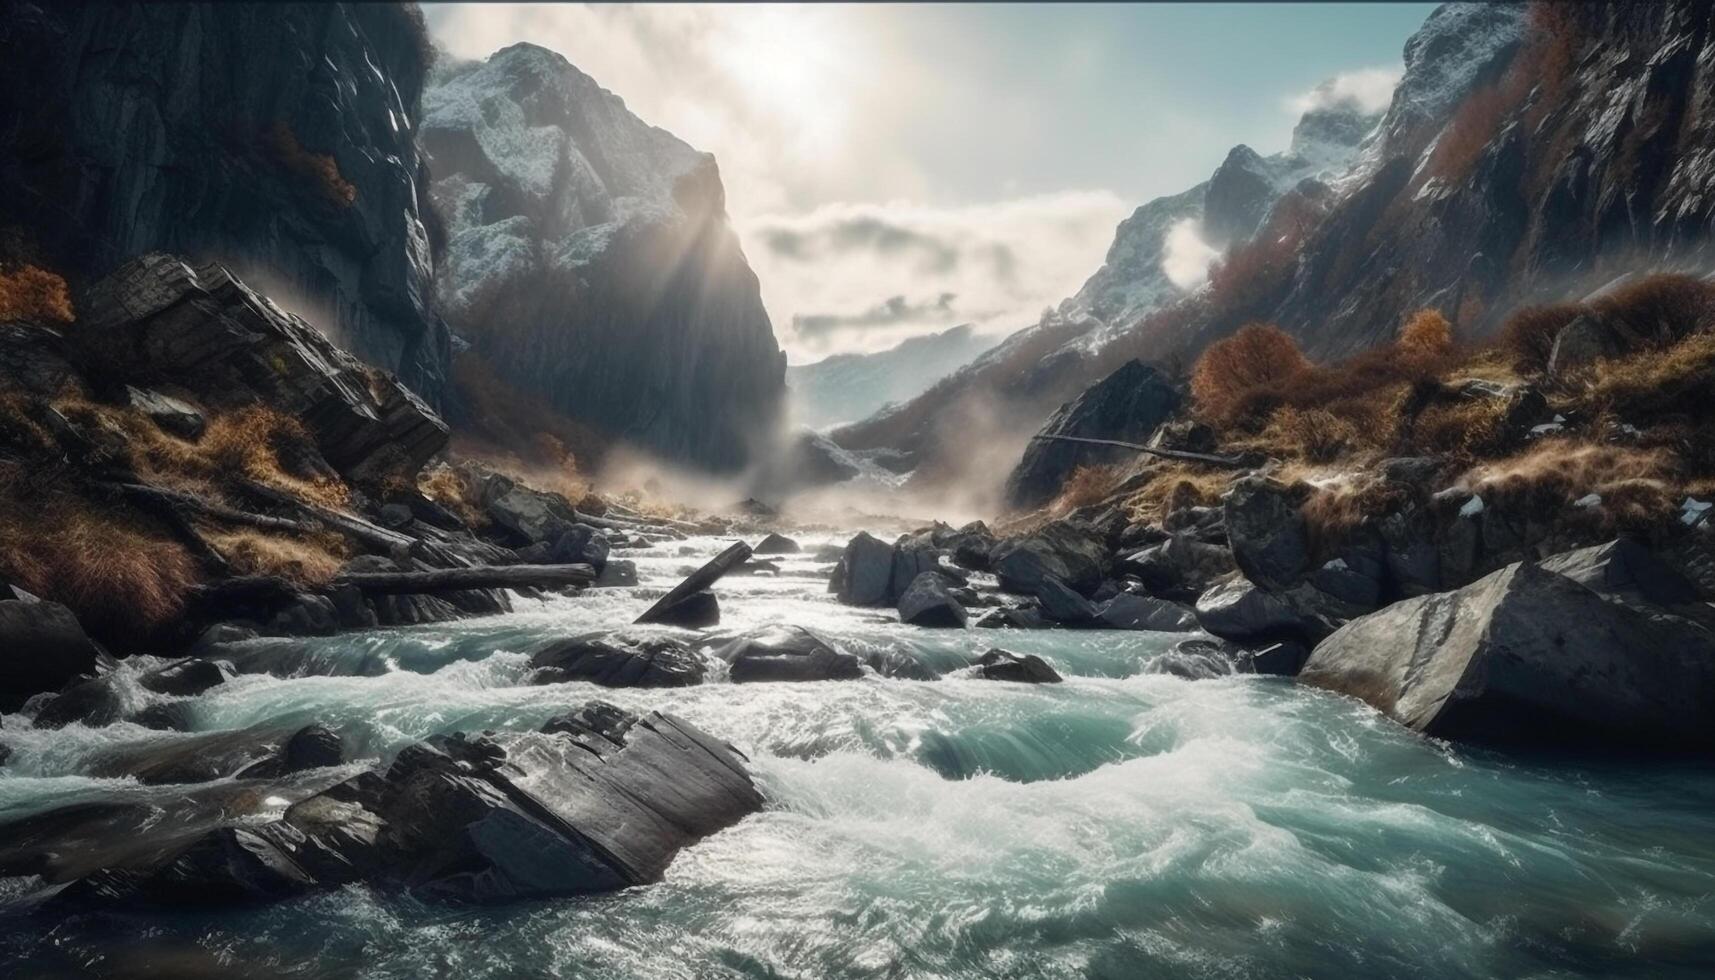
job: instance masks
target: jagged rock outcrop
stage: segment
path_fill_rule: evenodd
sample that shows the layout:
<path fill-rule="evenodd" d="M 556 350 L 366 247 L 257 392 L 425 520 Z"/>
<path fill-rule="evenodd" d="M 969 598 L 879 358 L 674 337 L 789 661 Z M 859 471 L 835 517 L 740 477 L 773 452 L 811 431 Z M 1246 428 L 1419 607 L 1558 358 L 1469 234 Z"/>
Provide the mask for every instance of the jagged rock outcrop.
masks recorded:
<path fill-rule="evenodd" d="M 438 287 L 450 322 L 503 380 L 607 435 L 675 460 L 717 470 L 736 470 L 769 437 L 784 394 L 784 363 L 753 275 L 726 220 L 724 193 L 714 159 L 633 116 L 621 101 L 559 55 L 535 45 L 517 43 L 480 62 L 440 66 L 426 91 L 422 140 L 436 169 L 433 192 L 451 233 Z"/>
<path fill-rule="evenodd" d="M 1318 644 L 1298 676 L 1301 681 L 1358 696 L 1415 730 L 1442 737 L 1532 742 L 1555 747 L 1592 743 L 1641 743 L 1677 752 L 1715 743 L 1715 632 L 1639 596 L 1604 595 L 1539 565 L 1521 562 L 1455 591 L 1408 599 L 1351 622 Z"/>
<path fill-rule="evenodd" d="M 1133 359 L 1054 413 L 1038 434 L 1115 440 L 1142 443 L 1184 403 L 1182 392 L 1158 370 Z M 1006 489 L 1008 503 L 1019 508 L 1034 508 L 1052 500 L 1070 475 L 1080 466 L 1095 466 L 1133 457 L 1137 454 L 1123 448 L 1038 439 L 1027 445 L 1023 457 L 1008 478 Z"/>
<path fill-rule="evenodd" d="M 157 249 L 223 262 L 302 312 L 365 362 L 393 371 L 432 404 L 439 404 L 450 360 L 450 335 L 432 309 L 434 224 L 427 203 L 427 174 L 416 146 L 418 103 L 430 57 L 426 35 L 414 4 L 60 4 L 27 2 L 9 5 L 0 48 L 0 224 L 20 230 L 44 263 L 82 286 L 134 256 Z"/>
<path fill-rule="evenodd" d="M 403 468 L 412 474 L 447 444 L 448 429 L 437 415 L 394 377 L 357 361 L 308 323 L 250 289 L 219 264 L 192 267 L 174 256 L 153 252 L 127 263 L 90 289 L 78 328 L 82 340 L 135 377 L 165 380 L 197 394 L 209 405 L 228 406 L 259 402 L 302 422 L 329 463 L 348 474 Z"/>

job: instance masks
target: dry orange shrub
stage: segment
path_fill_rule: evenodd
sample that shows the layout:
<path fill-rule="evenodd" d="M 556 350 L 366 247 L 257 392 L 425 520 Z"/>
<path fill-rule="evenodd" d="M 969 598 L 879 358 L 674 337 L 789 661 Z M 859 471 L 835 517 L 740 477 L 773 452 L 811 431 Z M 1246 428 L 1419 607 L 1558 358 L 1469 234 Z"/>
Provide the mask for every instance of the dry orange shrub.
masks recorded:
<path fill-rule="evenodd" d="M 33 265 L 26 264 L 12 270 L 0 269 L 0 322 L 23 320 L 45 320 L 53 323 L 68 324 L 74 321 L 75 315 L 66 281 L 58 275 Z"/>

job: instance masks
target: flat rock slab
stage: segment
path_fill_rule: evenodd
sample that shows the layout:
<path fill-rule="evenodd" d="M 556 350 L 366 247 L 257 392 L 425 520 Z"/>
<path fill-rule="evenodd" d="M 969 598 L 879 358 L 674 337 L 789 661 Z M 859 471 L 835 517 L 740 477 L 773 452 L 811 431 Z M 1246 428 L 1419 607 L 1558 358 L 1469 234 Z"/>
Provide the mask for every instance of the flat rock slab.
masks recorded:
<path fill-rule="evenodd" d="M 819 635 L 803 627 L 784 625 L 762 629 L 736 638 L 720 649 L 717 655 L 729 664 L 731 680 L 736 683 L 785 681 L 852 680 L 864 676 L 862 661 L 856 655 L 837 649 Z"/>

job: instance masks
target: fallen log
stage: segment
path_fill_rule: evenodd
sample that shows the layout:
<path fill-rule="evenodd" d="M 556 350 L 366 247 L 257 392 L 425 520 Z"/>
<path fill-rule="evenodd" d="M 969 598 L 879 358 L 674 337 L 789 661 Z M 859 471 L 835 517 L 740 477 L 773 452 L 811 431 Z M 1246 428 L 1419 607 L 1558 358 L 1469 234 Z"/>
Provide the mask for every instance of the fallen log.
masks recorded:
<path fill-rule="evenodd" d="M 750 546 L 741 541 L 733 544 L 703 566 L 688 576 L 635 620 L 635 624 L 653 623 L 665 612 L 690 596 L 707 589 L 728 572 L 747 561 L 753 555 Z"/>
<path fill-rule="evenodd" d="M 476 566 L 428 570 L 355 572 L 338 575 L 331 582 L 333 588 L 354 587 L 366 593 L 385 594 L 415 594 L 495 588 L 551 588 L 569 585 L 589 585 L 596 579 L 596 571 L 588 564 L 522 565 Z"/>
<path fill-rule="evenodd" d="M 136 483 L 110 484 L 123 494 L 140 502 L 190 510 L 197 514 L 226 522 L 271 530 L 279 530 L 297 533 L 312 533 L 321 529 L 319 525 L 309 522 L 239 510 L 192 494 Z"/>
<path fill-rule="evenodd" d="M 1166 459 L 1198 463 L 1231 469 L 1249 469 L 1258 465 L 1257 459 L 1251 455 L 1229 456 L 1160 448 L 1116 440 L 1048 434 L 1038 434 L 1030 437 L 1034 440 L 1057 441 L 1109 446 L 1127 449 Z"/>

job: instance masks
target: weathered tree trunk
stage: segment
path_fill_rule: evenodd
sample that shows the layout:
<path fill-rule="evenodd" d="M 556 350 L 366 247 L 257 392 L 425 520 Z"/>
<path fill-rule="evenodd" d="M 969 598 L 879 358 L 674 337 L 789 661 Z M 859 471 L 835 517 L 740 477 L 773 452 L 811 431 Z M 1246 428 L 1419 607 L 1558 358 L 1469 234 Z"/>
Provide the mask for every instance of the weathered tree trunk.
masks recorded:
<path fill-rule="evenodd" d="M 743 541 L 735 543 L 690 575 L 653 605 L 633 622 L 640 624 L 653 622 L 659 615 L 690 596 L 706 589 L 731 570 L 749 559 L 752 553 L 750 546 Z"/>

